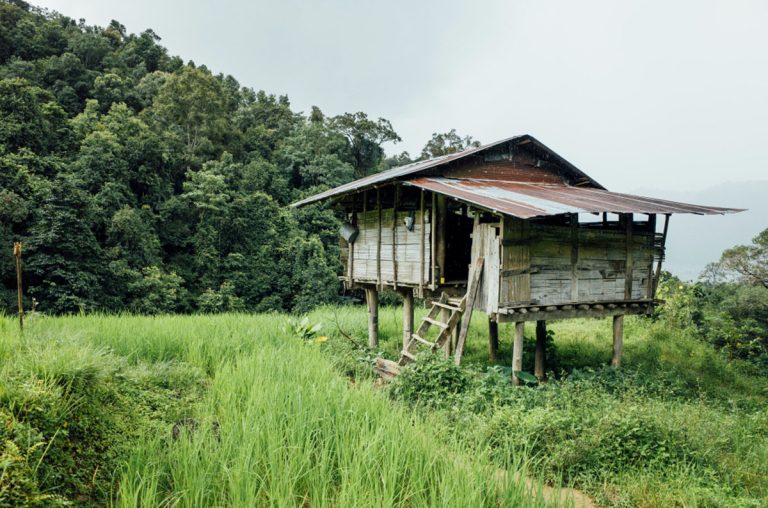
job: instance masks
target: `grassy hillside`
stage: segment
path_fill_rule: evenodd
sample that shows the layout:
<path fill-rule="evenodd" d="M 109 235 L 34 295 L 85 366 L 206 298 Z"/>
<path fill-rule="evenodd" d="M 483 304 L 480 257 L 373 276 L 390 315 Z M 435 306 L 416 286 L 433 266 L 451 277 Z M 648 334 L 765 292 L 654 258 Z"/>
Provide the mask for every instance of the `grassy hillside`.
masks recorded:
<path fill-rule="evenodd" d="M 585 489 L 598 503 L 608 506 L 768 506 L 768 380 L 756 365 L 730 360 L 687 330 L 676 327 L 669 321 L 635 317 L 625 319 L 625 347 L 623 367 L 619 371 L 606 367 L 611 355 L 611 320 L 573 320 L 549 323 L 555 339 L 548 345 L 550 381 L 541 387 L 513 388 L 508 381 L 511 358 L 512 325 L 500 325 L 500 366 L 487 366 L 487 317 L 476 313 L 472 323 L 464 367 L 459 372 L 448 363 L 425 359 L 390 388 L 391 397 L 430 416 L 446 430 L 442 434 L 503 461 L 518 455 L 526 456 L 536 472 L 550 481 Z M 334 321 L 351 337 L 365 337 L 366 315 L 359 309 L 340 310 L 327 308 L 311 314 L 310 323 L 323 321 L 332 337 L 327 347 L 340 369 L 350 375 L 367 375 L 358 367 L 367 354 L 334 331 Z M 394 356 L 401 344 L 402 311 L 398 308 L 386 308 L 379 312 L 383 354 Z M 527 324 L 524 368 L 532 373 L 534 325 Z"/>
<path fill-rule="evenodd" d="M 114 316 L 31 317 L 22 338 L 12 318 L 0 319 L 0 436 L 2 440 L 0 505 L 43 505 L 196 506 L 522 506 L 546 503 L 517 481 L 521 469 L 539 482 L 580 488 L 604 506 L 766 506 L 768 498 L 768 381 L 751 365 L 729 360 L 688 332 L 643 318 L 627 319 L 624 367 L 619 371 L 604 367 L 610 356 L 610 321 L 592 320 L 551 323 L 554 339 L 549 345 L 551 372 L 547 385 L 515 388 L 508 383 L 512 328 L 502 324 L 500 366 L 486 365 L 486 316 L 475 314 L 465 364 L 460 370 L 436 358 L 422 359 L 391 385 L 377 388 L 369 366 L 376 354 L 395 355 L 401 337 L 402 309 L 384 306 L 380 315 L 382 352 L 365 349 L 366 313 L 363 307 L 325 307 L 308 315 L 308 325 L 323 323 L 320 332 L 301 341 L 282 314 L 142 317 Z"/>
<path fill-rule="evenodd" d="M 316 343 L 305 344 L 281 330 L 287 316 L 269 314 L 178 317 L 77 316 L 52 318 L 36 316 L 29 319 L 23 337 L 18 335 L 14 319 L 0 319 L 0 403 L 2 451 L 0 481 L 0 505 L 104 505 L 112 502 L 119 506 L 438 506 L 544 506 L 542 497 L 531 497 L 516 475 L 502 475 L 489 459 L 469 454 L 465 445 L 441 443 L 424 418 L 394 405 L 367 383 L 352 384 L 336 373 Z M 503 465 L 521 464 L 522 457 Z"/>

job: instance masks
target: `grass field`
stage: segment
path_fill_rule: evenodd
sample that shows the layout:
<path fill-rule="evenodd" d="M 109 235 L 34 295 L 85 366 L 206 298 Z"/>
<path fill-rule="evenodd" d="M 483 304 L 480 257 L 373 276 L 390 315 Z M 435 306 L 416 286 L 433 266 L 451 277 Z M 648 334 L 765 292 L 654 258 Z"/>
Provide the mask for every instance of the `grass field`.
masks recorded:
<path fill-rule="evenodd" d="M 553 322 L 554 340 L 549 349 L 553 377 L 544 387 L 511 387 L 506 369 L 487 366 L 487 318 L 477 313 L 471 327 L 465 367 L 455 371 L 450 363 L 424 361 L 392 386 L 376 387 L 369 366 L 377 352 L 365 349 L 366 314 L 363 307 L 327 307 L 309 314 L 309 324 L 321 323 L 327 341 L 300 340 L 291 332 L 286 315 L 31 317 L 21 337 L 12 318 L 0 318 L 0 407 L 2 448 L 0 480 L 0 505 L 28 505 L 139 506 L 542 506 L 553 501 L 542 496 L 543 482 L 580 488 L 604 506 L 768 506 L 768 381 L 745 364 L 731 362 L 683 331 L 636 317 L 626 321 L 624 366 L 619 372 L 603 367 L 612 353 L 609 320 Z M 402 309 L 384 306 L 380 315 L 381 354 L 395 356 L 401 340 Z M 510 363 L 512 327 L 502 324 L 500 364 Z"/>
<path fill-rule="evenodd" d="M 730 360 L 696 337 L 690 330 L 680 329 L 664 321 L 635 317 L 626 318 L 623 366 L 619 371 L 607 367 L 611 354 L 611 320 L 571 320 L 549 323 L 554 339 L 548 349 L 551 381 L 542 387 L 515 389 L 508 384 L 509 369 L 487 369 L 487 317 L 477 313 L 473 318 L 462 373 L 451 372 L 447 366 L 426 365 L 418 375 L 408 376 L 407 386 L 394 390 L 394 397 L 442 422 L 448 431 L 443 433 L 479 450 L 488 451 L 498 460 L 508 460 L 511 453 L 525 456 L 530 468 L 548 480 L 583 489 L 604 506 L 768 506 L 768 376 L 754 365 Z M 336 322 L 349 335 L 364 338 L 366 314 L 329 308 L 316 311 L 309 321 L 321 322 L 335 334 Z M 383 308 L 379 315 L 383 353 L 395 358 L 401 341 L 402 309 Z M 330 355 L 342 372 L 359 377 L 368 373 L 358 367 L 362 349 L 349 346 L 348 340 L 334 336 L 327 349 L 339 348 Z M 500 365 L 511 365 L 512 325 L 500 325 Z M 524 369 L 533 372 L 534 325 L 527 324 Z M 455 389 L 431 382 L 436 372 L 460 381 Z"/>
<path fill-rule="evenodd" d="M 186 317 L 79 316 L 51 318 L 35 316 L 28 320 L 24 336 L 18 336 L 13 319 L 0 319 L 0 383 L 0 410 L 4 421 L 0 505 L 63 505 L 184 506 L 544 506 L 545 502 L 514 475 L 499 474 L 497 465 L 458 442 L 449 444 L 439 439 L 429 420 L 389 401 L 385 394 L 365 382 L 351 383 L 335 371 L 318 345 L 303 343 L 282 331 L 285 315 L 222 315 Z M 524 458 L 516 457 L 503 465 L 517 473 Z"/>

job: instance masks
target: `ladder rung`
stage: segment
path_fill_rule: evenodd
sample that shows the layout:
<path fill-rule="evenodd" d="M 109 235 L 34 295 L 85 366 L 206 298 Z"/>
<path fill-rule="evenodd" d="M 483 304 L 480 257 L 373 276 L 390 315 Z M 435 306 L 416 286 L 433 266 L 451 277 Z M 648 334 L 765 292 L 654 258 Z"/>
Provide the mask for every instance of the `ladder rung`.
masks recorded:
<path fill-rule="evenodd" d="M 443 303 L 441 302 L 436 301 L 432 303 L 434 304 L 433 305 L 450 310 L 455 311 L 460 311 L 459 307 L 455 305 Z"/>
<path fill-rule="evenodd" d="M 444 322 L 427 317 L 424 317 L 423 319 L 433 325 L 435 325 L 445 329 L 449 326 Z"/>
<path fill-rule="evenodd" d="M 463 299 L 463 297 L 461 298 L 448 298 L 448 303 L 450 304 L 459 305 Z"/>
<path fill-rule="evenodd" d="M 434 344 L 433 343 L 429 341 L 424 339 L 418 335 L 416 334 L 412 334 L 412 339 L 414 340 L 430 347 L 434 346 Z"/>
<path fill-rule="evenodd" d="M 405 350 L 401 350 L 401 355 L 408 358 L 412 360 L 415 360 L 415 356 L 409 352 Z"/>

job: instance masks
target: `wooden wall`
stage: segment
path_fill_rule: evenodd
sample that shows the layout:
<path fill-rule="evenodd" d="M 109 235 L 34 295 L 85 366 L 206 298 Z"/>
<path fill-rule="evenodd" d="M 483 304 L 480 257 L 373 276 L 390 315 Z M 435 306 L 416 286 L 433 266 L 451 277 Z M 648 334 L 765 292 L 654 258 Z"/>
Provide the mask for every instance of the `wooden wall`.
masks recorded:
<path fill-rule="evenodd" d="M 393 208 L 381 209 L 381 216 L 377 210 L 357 213 L 357 224 L 359 235 L 351 247 L 352 257 L 352 275 L 355 282 L 375 282 L 390 285 L 394 283 L 416 285 L 429 282 L 430 260 L 430 241 L 431 226 L 429 222 L 429 212 L 425 212 L 423 235 L 423 265 L 422 261 L 422 231 L 420 211 L 398 211 L 393 216 Z M 413 231 L 407 230 L 404 219 L 411 215 L 414 219 Z M 345 274 L 349 273 L 349 261 L 347 254 L 345 265 Z"/>
<path fill-rule="evenodd" d="M 500 306 L 510 306 L 530 303 L 548 305 L 578 302 L 592 302 L 650 298 L 649 278 L 654 250 L 653 244 L 654 234 L 649 231 L 633 231 L 628 235 L 626 229 L 607 229 L 579 226 L 551 225 L 505 217 L 502 238 L 502 260 L 500 290 Z M 631 285 L 627 283 L 628 266 L 631 273 Z"/>
<path fill-rule="evenodd" d="M 496 224 L 480 223 L 476 218 L 472 235 L 471 259 L 473 263 L 481 255 L 484 259 L 484 265 L 483 270 L 474 304 L 474 308 L 480 309 L 489 314 L 498 312 L 499 292 L 499 269 L 500 265 L 498 228 Z"/>

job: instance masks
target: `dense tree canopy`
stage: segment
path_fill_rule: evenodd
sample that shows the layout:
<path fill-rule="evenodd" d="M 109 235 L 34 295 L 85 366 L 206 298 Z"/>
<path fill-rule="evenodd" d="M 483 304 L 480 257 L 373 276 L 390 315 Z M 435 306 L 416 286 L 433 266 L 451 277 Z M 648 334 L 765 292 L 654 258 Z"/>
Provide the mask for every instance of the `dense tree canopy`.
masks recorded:
<path fill-rule="evenodd" d="M 25 300 L 35 299 L 42 312 L 110 311 L 127 310 L 144 313 L 243 310 L 305 310 L 338 297 L 338 219 L 332 210 L 316 206 L 295 210 L 286 206 L 296 199 L 411 160 L 406 152 L 387 159 L 382 144 L 401 140 L 387 119 L 370 119 L 363 111 L 328 117 L 316 106 L 306 115 L 293 111 L 288 98 L 242 87 L 233 77 L 213 74 L 206 67 L 169 55 L 152 29 L 132 35 L 117 20 L 102 28 L 17 1 L 0 0 L 0 242 L 8 257 L 0 266 L 0 305 L 10 311 L 15 301 L 15 274 L 10 253 L 11 241 L 24 241 Z M 453 132 L 434 137 L 423 153 L 433 155 L 472 144 L 471 137 L 460 138 Z"/>
<path fill-rule="evenodd" d="M 293 111 L 288 98 L 242 87 L 231 76 L 215 75 L 205 68 L 169 55 L 151 29 L 134 36 L 115 20 L 103 28 L 32 7 L 22 1 L 0 1 L 0 241 L 9 254 L 11 241 L 24 241 L 25 299 L 36 299 L 40 310 L 57 313 L 84 310 L 127 310 L 147 312 L 295 309 L 304 310 L 337 297 L 338 251 L 334 213 L 317 207 L 296 211 L 285 206 L 295 199 L 380 169 L 384 157 L 383 142 L 400 140 L 387 119 L 370 120 L 362 111 L 328 118 L 316 107 L 308 117 Z M 11 256 L 0 267 L 2 306 L 11 309 L 15 282 Z"/>

